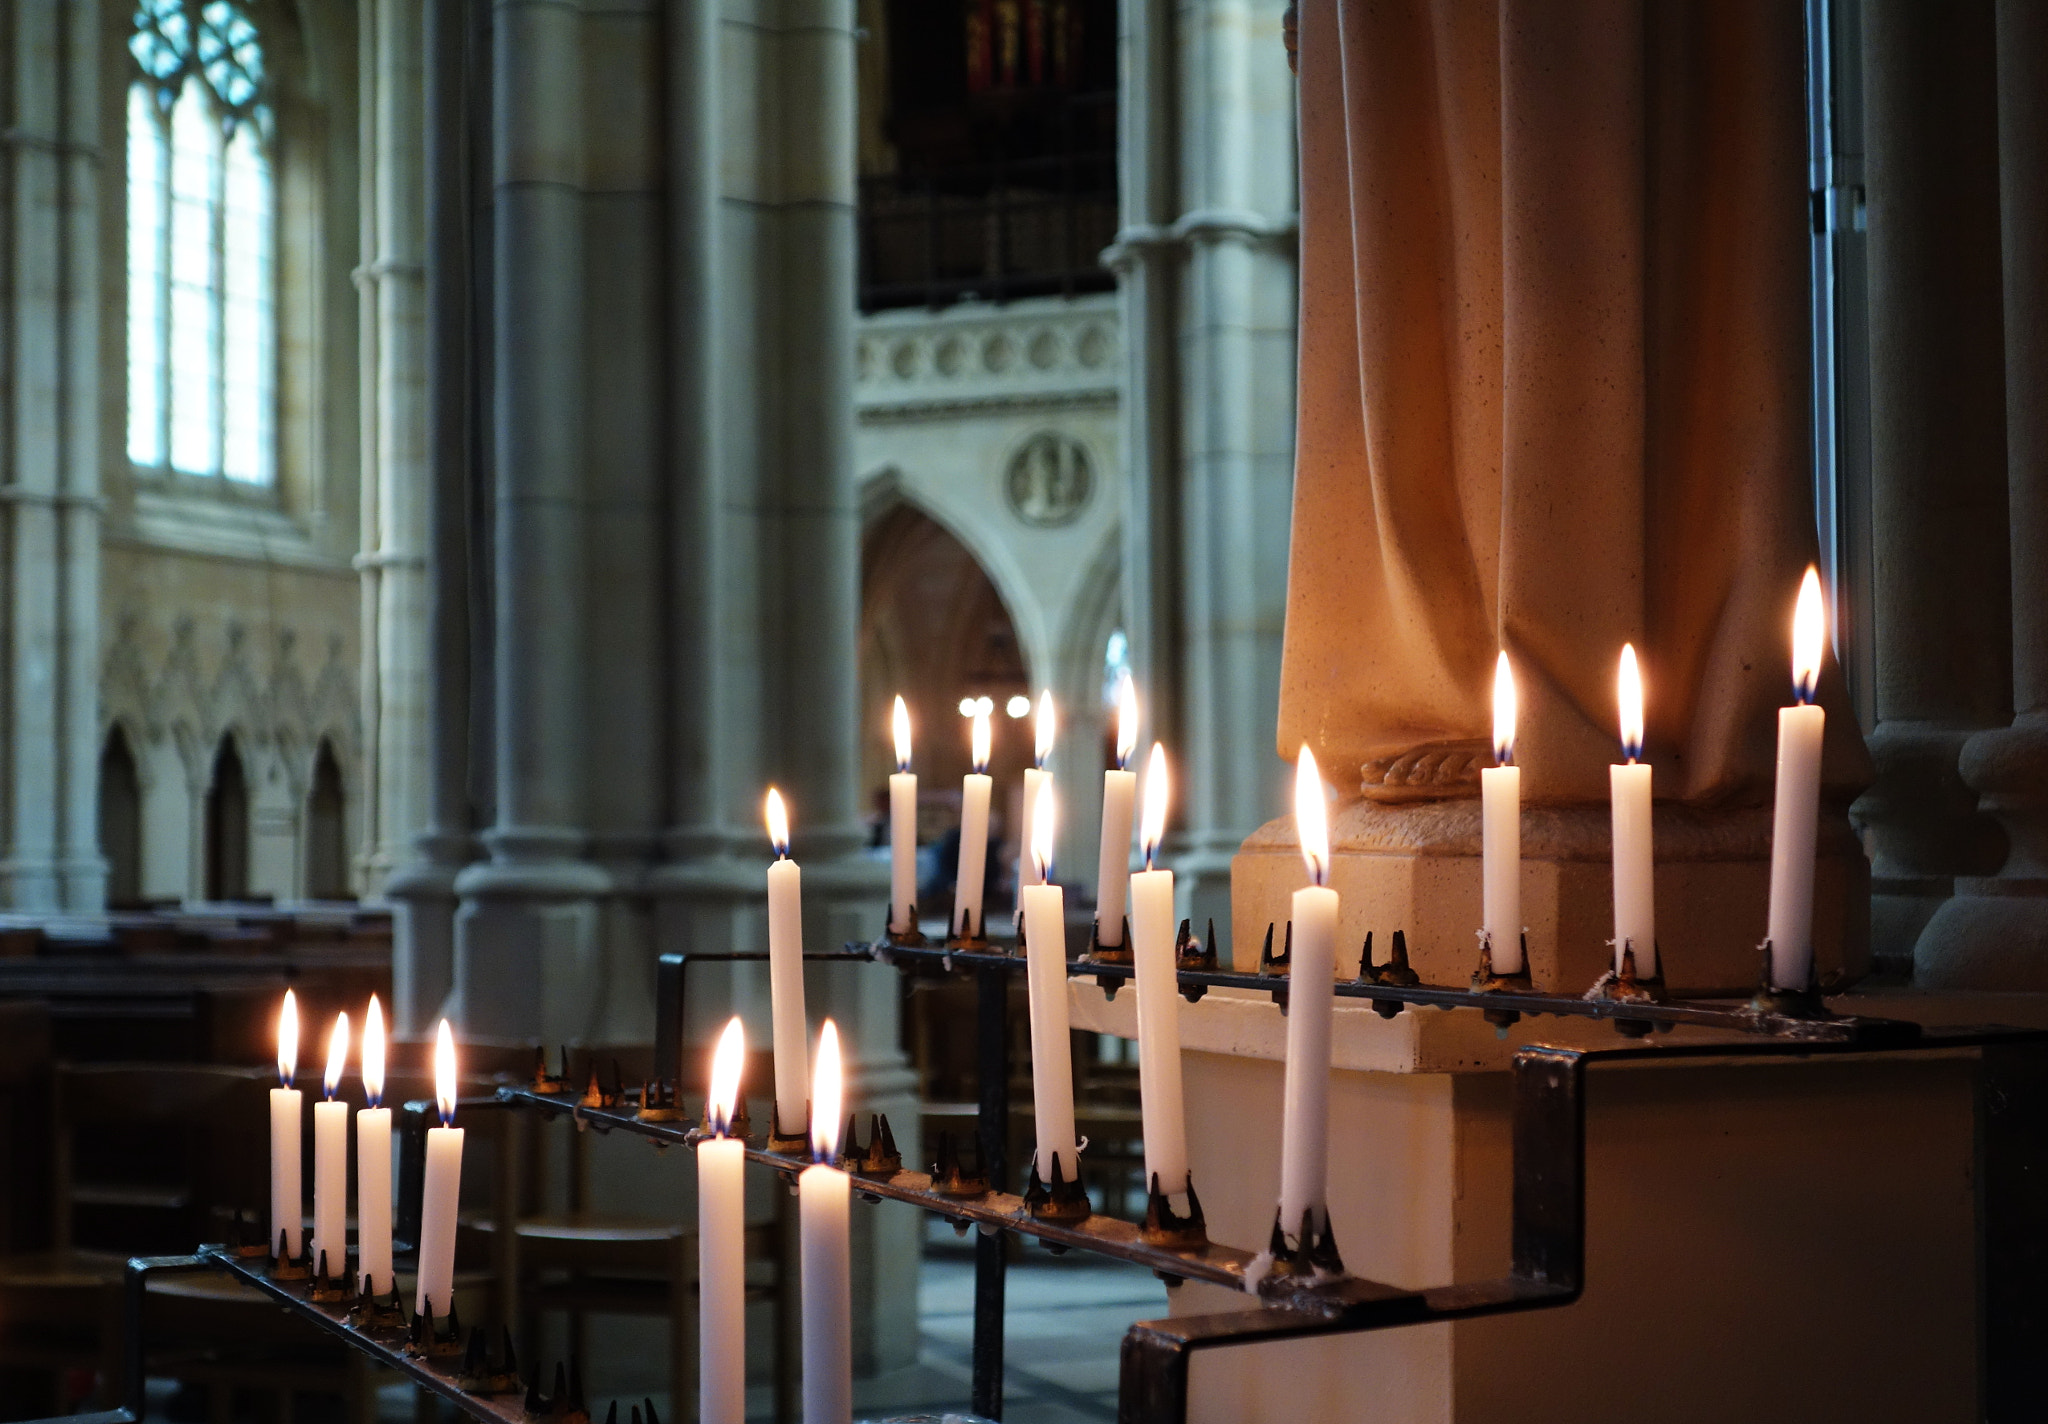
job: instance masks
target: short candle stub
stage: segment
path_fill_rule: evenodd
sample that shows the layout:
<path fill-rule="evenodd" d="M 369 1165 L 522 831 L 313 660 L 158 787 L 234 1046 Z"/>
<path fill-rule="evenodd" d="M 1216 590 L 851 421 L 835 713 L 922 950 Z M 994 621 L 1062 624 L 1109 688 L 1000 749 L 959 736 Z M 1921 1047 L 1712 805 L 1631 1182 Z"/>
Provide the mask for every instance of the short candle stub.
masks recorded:
<path fill-rule="evenodd" d="M 1179 1250 L 1200 1250 L 1208 1245 L 1204 1215 L 1189 1172 L 1182 1186 L 1188 1202 L 1188 1211 L 1185 1216 L 1175 1213 L 1156 1173 L 1151 1175 L 1145 1218 L 1140 1231 L 1141 1240 L 1156 1247 Z"/>
<path fill-rule="evenodd" d="M 1766 938 L 1759 946 L 1761 973 L 1759 987 L 1749 1004 L 1750 1011 L 1758 1016 L 1772 1015 L 1796 1019 L 1821 1019 L 1834 1017 L 1825 1005 L 1816 962 L 1809 959 L 1807 985 L 1794 991 L 1774 987 L 1772 942 Z"/>
<path fill-rule="evenodd" d="M 1030 1215 L 1039 1220 L 1066 1222 L 1084 1221 L 1094 1214 L 1078 1170 L 1072 1178 L 1065 1177 L 1060 1154 L 1053 1152 L 1050 1184 L 1041 1180 L 1034 1160 L 1030 1170 L 1024 1200 Z"/>

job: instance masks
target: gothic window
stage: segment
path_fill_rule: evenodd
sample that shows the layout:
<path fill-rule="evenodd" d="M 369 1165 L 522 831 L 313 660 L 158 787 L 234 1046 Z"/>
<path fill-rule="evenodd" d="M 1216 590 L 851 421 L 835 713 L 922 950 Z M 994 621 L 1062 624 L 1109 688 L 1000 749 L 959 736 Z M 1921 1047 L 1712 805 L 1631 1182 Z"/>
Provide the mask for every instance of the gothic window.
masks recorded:
<path fill-rule="evenodd" d="M 238 0 L 138 0 L 128 47 L 137 65 L 127 95 L 128 191 L 128 455 L 138 471 L 218 478 L 265 486 L 273 480 L 273 376 L 274 354 L 272 114 L 266 100 L 264 59 L 257 29 Z"/>

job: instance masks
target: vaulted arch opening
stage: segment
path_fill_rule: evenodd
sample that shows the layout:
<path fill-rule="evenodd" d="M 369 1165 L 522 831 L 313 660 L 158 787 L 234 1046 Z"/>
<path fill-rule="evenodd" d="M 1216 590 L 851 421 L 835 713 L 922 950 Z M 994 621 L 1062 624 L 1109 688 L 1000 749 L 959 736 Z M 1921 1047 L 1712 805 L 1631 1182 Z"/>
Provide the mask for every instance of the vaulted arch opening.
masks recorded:
<path fill-rule="evenodd" d="M 138 768 L 124 729 L 117 724 L 107 734 L 100 761 L 98 792 L 98 837 L 102 855 L 107 864 L 106 896 L 110 907 L 119 908 L 137 905 L 142 901 L 142 797 Z"/>
<path fill-rule="evenodd" d="M 320 739 L 306 810 L 306 894 L 311 899 L 338 900 L 351 898 L 346 822 L 346 793 L 341 771 L 330 740 Z"/>
<path fill-rule="evenodd" d="M 204 806 L 204 898 L 217 901 L 246 899 L 250 893 L 250 793 L 243 762 L 233 733 L 224 734 L 215 755 Z"/>

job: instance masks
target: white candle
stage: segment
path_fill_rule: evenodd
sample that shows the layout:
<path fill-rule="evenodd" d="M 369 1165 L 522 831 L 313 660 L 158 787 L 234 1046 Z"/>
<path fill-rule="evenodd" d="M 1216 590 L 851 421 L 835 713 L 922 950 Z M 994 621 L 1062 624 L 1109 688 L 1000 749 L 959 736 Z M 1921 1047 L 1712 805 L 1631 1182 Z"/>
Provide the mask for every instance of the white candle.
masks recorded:
<path fill-rule="evenodd" d="M 891 908 L 889 928 L 897 934 L 908 934 L 916 928 L 913 917 L 916 897 L 917 799 L 917 778 L 910 768 L 911 752 L 910 724 L 906 706 L 900 694 L 894 701 L 892 722 L 898 770 L 889 777 L 891 868 Z"/>
<path fill-rule="evenodd" d="M 1494 696 L 1494 746 L 1497 765 L 1482 770 L 1483 930 L 1491 946 L 1491 963 L 1495 974 L 1511 975 L 1522 971 L 1520 884 L 1520 769 L 1512 764 L 1516 714 L 1515 688 L 1507 656 L 1503 650 L 1497 662 Z"/>
<path fill-rule="evenodd" d="M 1826 631 L 1826 617 L 1816 569 L 1809 567 L 1800 588 L 1793 630 L 1795 705 L 1780 709 L 1768 922 L 1773 987 L 1783 990 L 1804 990 L 1811 976 L 1813 893 L 1825 713 L 1814 702 Z"/>
<path fill-rule="evenodd" d="M 381 1106 L 385 1072 L 385 1033 L 380 1004 L 373 994 L 367 1010 L 362 1049 L 362 1074 L 368 1106 L 356 1116 L 358 1179 L 358 1266 L 360 1289 L 370 1293 L 389 1293 L 393 1287 L 392 1238 L 391 1109 Z"/>
<path fill-rule="evenodd" d="M 1044 690 L 1038 702 L 1034 725 L 1034 767 L 1024 770 L 1017 880 L 1019 889 L 1043 883 L 1043 872 L 1032 852 L 1036 844 L 1034 820 L 1041 790 L 1051 776 L 1045 769 L 1054 741 L 1056 717 L 1049 690 Z"/>
<path fill-rule="evenodd" d="M 349 1040 L 349 1026 L 346 1012 L 339 1014 L 331 1034 L 322 1098 L 314 1107 L 315 1168 L 314 1197 L 314 1233 L 311 1260 L 316 1275 L 325 1265 L 325 1273 L 332 1281 L 345 1279 L 347 1271 L 347 1184 L 349 1104 L 334 1097 L 345 1069 Z"/>
<path fill-rule="evenodd" d="M 1311 883 L 1293 894 L 1291 908 L 1293 937 L 1288 990 L 1288 1025 L 1283 1114 L 1283 1148 L 1279 1215 L 1282 1232 L 1292 1239 L 1301 1231 L 1304 1213 L 1312 1215 L 1312 1229 L 1320 1232 L 1327 1221 L 1327 1171 L 1328 1095 L 1334 991 L 1334 960 L 1339 894 L 1326 886 L 1329 858 L 1325 792 L 1313 755 L 1304 744 L 1297 763 L 1296 792 L 1297 831 Z M 1305 1251 L 1312 1243 L 1301 1239 L 1297 1245 Z"/>
<path fill-rule="evenodd" d="M 1061 1179 L 1070 1183 L 1078 1179 L 1078 1152 L 1072 1092 L 1063 889 L 1050 881 L 1056 820 L 1050 778 L 1042 785 L 1033 814 L 1033 857 L 1040 881 L 1020 893 L 1026 944 L 1032 1054 L 1032 1077 L 1036 1130 L 1036 1170 L 1048 1188 L 1053 1183 L 1053 1160 L 1057 1154 Z"/>
<path fill-rule="evenodd" d="M 813 1099 L 817 1109 L 811 1136 L 813 1163 L 798 1176 L 802 1306 L 803 1424 L 849 1424 L 852 1414 L 850 1306 L 849 1177 L 835 1166 L 842 1092 L 837 1028 L 827 1019 L 820 1036 Z"/>
<path fill-rule="evenodd" d="M 992 780 L 987 773 L 991 747 L 990 719 L 987 709 L 978 707 L 973 716 L 972 769 L 963 779 L 961 831 L 959 842 L 953 922 L 957 937 L 965 938 L 985 934 L 983 904 Z"/>
<path fill-rule="evenodd" d="M 737 1016 L 726 1027 L 714 1055 L 707 1115 L 712 1136 L 696 1143 L 699 1206 L 700 1420 L 704 1424 L 745 1424 L 745 1377 L 744 1142 L 727 1134 L 736 1111 L 745 1052 L 744 1030 Z"/>
<path fill-rule="evenodd" d="M 778 1128 L 785 1136 L 802 1136 L 806 1115 L 807 1033 L 803 975 L 800 867 L 789 858 L 790 836 L 787 813 L 779 791 L 771 787 L 766 796 L 765 821 L 777 858 L 767 869 L 767 884 L 772 1025 Z"/>
<path fill-rule="evenodd" d="M 278 1067 L 281 1086 L 270 1091 L 271 1152 L 271 1205 L 269 1243 L 273 1255 L 278 1255 L 283 1236 L 282 1256 L 296 1259 L 301 1253 L 303 1229 L 302 1140 L 303 1123 L 302 1094 L 292 1086 L 295 1073 L 298 1032 L 298 1018 L 294 992 L 287 988 L 280 1013 L 278 1033 Z"/>
<path fill-rule="evenodd" d="M 431 1305 L 436 1321 L 446 1321 L 452 1302 L 454 1261 L 464 1130 L 453 1126 L 457 1086 L 456 1068 L 451 1030 L 445 1018 L 438 1029 L 435 1053 L 436 1092 L 442 1125 L 427 1132 L 415 1312 L 424 1312 Z"/>
<path fill-rule="evenodd" d="M 1097 901 L 1097 942 L 1104 947 L 1120 947 L 1129 879 L 1130 848 L 1136 777 L 1127 767 L 1136 742 L 1138 714 L 1133 683 L 1127 674 L 1120 685 L 1117 747 L 1118 767 L 1104 772 Z"/>
<path fill-rule="evenodd" d="M 1625 763 L 1610 765 L 1614 915 L 1614 970 L 1621 971 L 1625 949 L 1633 948 L 1636 976 L 1646 979 L 1658 976 L 1654 918 L 1654 854 L 1652 820 L 1653 794 L 1652 767 L 1639 761 L 1644 745 L 1643 689 L 1633 646 L 1624 645 L 1617 682 L 1621 740 Z"/>
<path fill-rule="evenodd" d="M 1147 1183 L 1170 1195 L 1186 1190 L 1188 1175 L 1178 1020 L 1179 993 L 1175 952 L 1174 880 L 1172 871 L 1152 868 L 1163 833 L 1169 787 L 1164 749 L 1154 743 L 1146 772 L 1143 835 L 1145 870 L 1130 878 L 1130 902 L 1140 1058 L 1141 1112 Z"/>

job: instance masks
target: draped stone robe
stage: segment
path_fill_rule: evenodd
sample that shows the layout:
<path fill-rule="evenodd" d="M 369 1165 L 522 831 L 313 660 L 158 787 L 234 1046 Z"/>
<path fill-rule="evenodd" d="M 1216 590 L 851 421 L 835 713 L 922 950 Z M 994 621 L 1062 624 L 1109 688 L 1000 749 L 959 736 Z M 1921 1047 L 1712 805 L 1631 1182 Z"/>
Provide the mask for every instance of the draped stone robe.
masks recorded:
<path fill-rule="evenodd" d="M 1473 794 L 1488 751 L 1494 654 L 1504 646 L 1516 665 L 1523 710 L 1517 754 L 1532 802 L 1604 801 L 1617 746 L 1615 675 L 1621 644 L 1635 642 L 1649 688 L 1648 739 L 1662 794 L 1706 805 L 1768 799 L 1777 708 L 1790 700 L 1789 624 L 1798 578 L 1816 551 L 1811 478 L 1808 202 L 1802 13 L 1781 0 L 1303 0 L 1300 13 L 1301 307 L 1297 472 L 1278 742 L 1284 758 L 1306 741 L 1342 791 L 1393 802 Z M 1854 781 L 1865 763 L 1833 666 L 1827 669 L 1831 780 Z"/>

